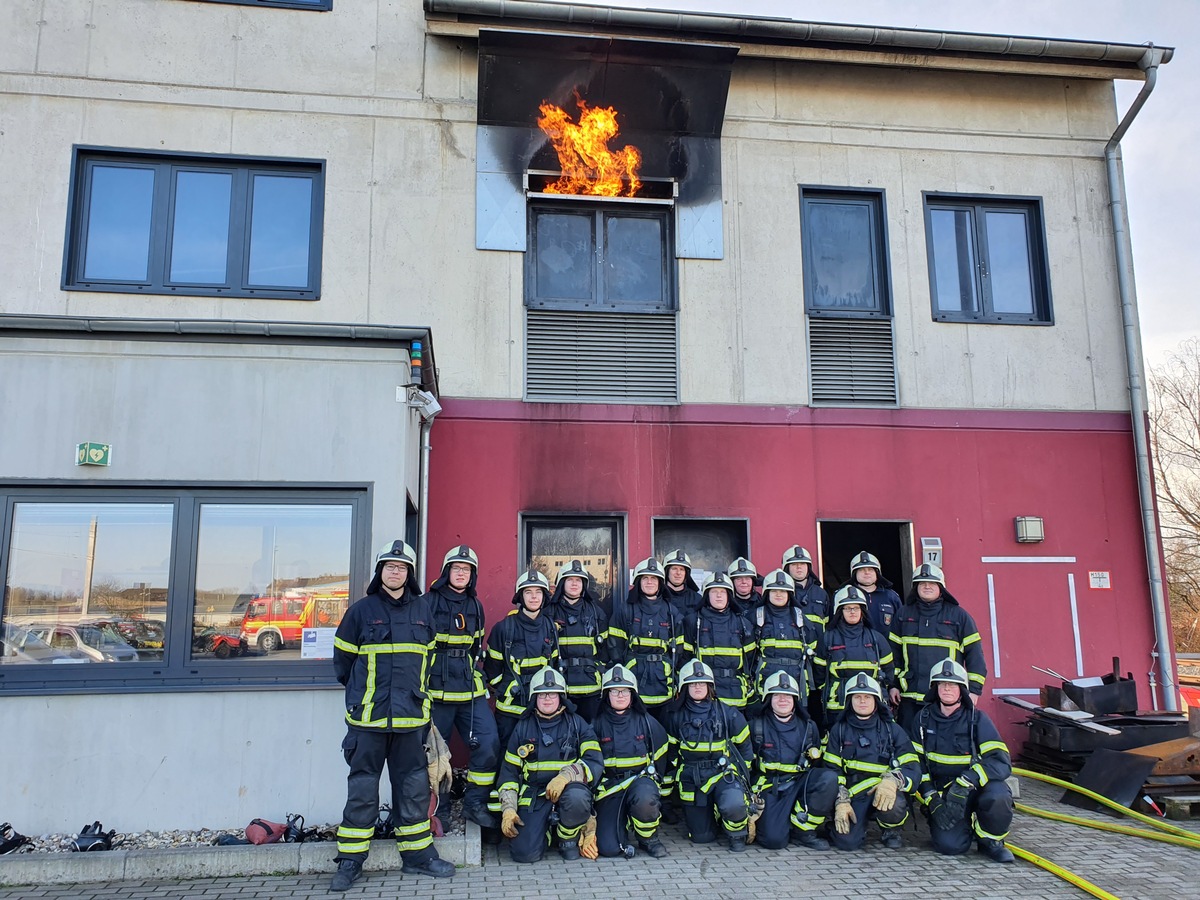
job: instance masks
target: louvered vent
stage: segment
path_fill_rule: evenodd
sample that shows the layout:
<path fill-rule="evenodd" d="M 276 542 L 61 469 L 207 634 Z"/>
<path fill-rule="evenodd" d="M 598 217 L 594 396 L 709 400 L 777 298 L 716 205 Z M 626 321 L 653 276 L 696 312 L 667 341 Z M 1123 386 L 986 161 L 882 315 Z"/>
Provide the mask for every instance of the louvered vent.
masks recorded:
<path fill-rule="evenodd" d="M 821 318 L 808 318 L 808 328 L 811 398 L 813 404 L 897 404 L 897 392 L 891 320 L 871 319 L 838 320 Z"/>
<path fill-rule="evenodd" d="M 629 314 L 526 309 L 526 399 L 532 401 L 573 402 L 627 402 L 651 404 L 673 404 L 678 402 L 678 356 L 675 314 Z"/>

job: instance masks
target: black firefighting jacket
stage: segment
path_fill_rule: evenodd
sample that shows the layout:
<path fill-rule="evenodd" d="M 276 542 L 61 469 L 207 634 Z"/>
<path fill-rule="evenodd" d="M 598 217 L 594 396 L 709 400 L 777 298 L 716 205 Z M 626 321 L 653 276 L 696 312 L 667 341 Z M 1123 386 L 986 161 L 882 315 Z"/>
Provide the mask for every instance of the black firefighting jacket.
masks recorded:
<path fill-rule="evenodd" d="M 489 636 L 485 672 L 496 701 L 495 706 L 497 712 L 517 716 L 525 712 L 529 700 L 528 689 L 533 675 L 545 665 L 556 666 L 558 661 L 558 634 L 553 620 L 544 610 L 534 619 L 518 609 L 496 623 Z"/>
<path fill-rule="evenodd" d="M 608 617 L 598 602 L 585 593 L 575 604 L 571 603 L 557 590 L 548 609 L 558 629 L 559 665 L 568 685 L 568 694 L 573 697 L 596 695 L 600 691 L 601 677 L 607 665 L 609 632 Z"/>
<path fill-rule="evenodd" d="M 483 660 L 483 640 L 485 632 L 484 608 L 471 587 L 462 593 L 455 592 L 444 577 L 433 584 L 428 595 L 432 603 L 436 633 L 436 643 L 430 668 L 429 695 L 435 702 L 462 703 L 487 694 L 483 676 L 478 666 Z"/>
<path fill-rule="evenodd" d="M 498 792 L 517 791 L 519 807 L 526 807 L 539 798 L 544 798 L 545 786 L 566 766 L 582 761 L 587 771 L 587 784 L 594 792 L 604 771 L 604 761 L 593 729 L 584 719 L 561 706 L 554 716 L 548 719 L 538 715 L 532 704 L 517 723 L 504 754 L 497 778 Z"/>
<path fill-rule="evenodd" d="M 922 772 L 919 761 L 909 736 L 887 713 L 876 712 L 866 719 L 860 719 L 848 707 L 832 726 L 825 738 L 824 762 L 826 766 L 836 771 L 839 785 L 846 787 L 852 797 L 875 788 L 883 774 L 891 770 L 899 771 L 904 781 L 900 791 L 907 793 L 914 790 L 920 781 Z"/>
<path fill-rule="evenodd" d="M 1008 749 L 991 719 L 983 711 L 976 709 L 969 695 L 964 695 L 962 705 L 949 716 L 943 715 L 936 700 L 926 704 L 911 725 L 913 745 L 924 770 L 919 791 L 924 794 L 934 790 L 941 791 L 959 777 L 979 788 L 991 781 L 1008 779 L 1012 769 Z"/>
<path fill-rule="evenodd" d="M 892 624 L 890 639 L 898 657 L 896 666 L 899 685 L 903 697 L 922 703 L 929 688 L 929 673 L 935 664 L 948 657 L 962 663 L 968 671 L 971 693 L 980 695 L 988 673 L 980 636 L 973 618 L 959 605 L 957 600 L 943 588 L 939 599 L 931 603 L 922 603 L 913 591 Z"/>
<path fill-rule="evenodd" d="M 625 603 L 615 614 L 609 628 L 610 661 L 628 666 L 638 680 L 639 695 L 644 703 L 652 707 L 663 704 L 674 695 L 676 667 L 683 642 L 682 616 L 660 594 L 652 599 L 644 597 L 635 585 Z"/>
<path fill-rule="evenodd" d="M 698 658 L 713 670 L 717 697 L 735 707 L 743 708 L 752 695 L 756 644 L 750 624 L 729 605 L 719 612 L 706 603 L 700 609 L 688 615 L 683 628 L 683 659 Z"/>

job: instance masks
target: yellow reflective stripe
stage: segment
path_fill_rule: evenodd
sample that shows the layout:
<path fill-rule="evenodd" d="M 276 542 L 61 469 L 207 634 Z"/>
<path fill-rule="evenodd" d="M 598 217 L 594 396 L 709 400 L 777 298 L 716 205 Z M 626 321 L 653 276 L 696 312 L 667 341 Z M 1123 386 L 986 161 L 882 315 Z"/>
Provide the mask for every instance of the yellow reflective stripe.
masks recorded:
<path fill-rule="evenodd" d="M 573 646 L 592 645 L 598 643 L 598 638 L 593 636 L 581 635 L 579 636 L 560 636 L 558 639 L 560 646 Z"/>
<path fill-rule="evenodd" d="M 614 626 L 609 628 L 609 633 L 610 637 L 615 637 L 623 640 L 627 640 L 627 634 L 624 630 Z"/>
<path fill-rule="evenodd" d="M 764 638 L 760 643 L 763 648 L 769 648 L 805 649 L 807 646 L 807 642 L 800 640 L 796 640 L 777 638 Z"/>
<path fill-rule="evenodd" d="M 1008 749 L 1006 743 L 1001 740 L 996 741 L 985 741 L 980 744 L 980 751 L 981 755 L 985 755 L 991 752 L 1001 751 L 1007 753 Z"/>
<path fill-rule="evenodd" d="M 950 766 L 968 766 L 972 758 L 971 754 L 943 754 L 932 751 L 925 753 L 928 760 Z"/>
<path fill-rule="evenodd" d="M 878 774 L 881 774 L 889 770 L 890 766 L 886 764 L 876 763 L 853 759 L 844 760 L 844 767 L 848 770 Z"/>
<path fill-rule="evenodd" d="M 635 757 L 605 757 L 604 761 L 606 768 L 610 767 L 617 768 L 628 768 L 636 766 L 646 766 L 649 762 L 649 758 L 645 755 Z"/>
<path fill-rule="evenodd" d="M 680 753 L 702 753 L 723 752 L 726 747 L 726 741 L 723 739 L 719 741 L 709 742 L 695 742 L 683 741 L 680 745 Z"/>
<path fill-rule="evenodd" d="M 497 792 L 500 793 L 510 790 L 514 792 L 518 791 L 519 785 L 517 781 L 509 781 L 500 784 L 497 788 Z"/>
<path fill-rule="evenodd" d="M 730 739 L 734 744 L 740 744 L 745 742 L 749 737 L 749 730 L 748 726 L 743 726 L 742 730 L 735 735 L 731 736 Z"/>
<path fill-rule="evenodd" d="M 396 845 L 398 850 L 402 852 L 419 850 L 432 845 L 433 841 L 432 834 L 427 834 L 423 837 L 416 840 L 400 841 L 398 840 Z"/>
<path fill-rule="evenodd" d="M 359 650 L 358 645 L 354 644 L 339 637 L 335 636 L 334 641 L 335 648 L 339 649 L 352 654 L 358 654 Z"/>
<path fill-rule="evenodd" d="M 434 647 L 433 643 L 423 644 L 406 642 L 398 643 L 361 644 L 360 653 L 407 653 L 425 655 Z"/>
<path fill-rule="evenodd" d="M 363 700 L 363 705 L 361 717 L 362 721 L 370 721 L 373 709 L 376 690 L 377 670 L 377 659 L 375 653 L 367 656 L 367 677 Z M 347 719 L 352 721 L 351 716 L 347 712 Z"/>
<path fill-rule="evenodd" d="M 980 788 L 984 787 L 989 781 L 989 777 L 981 764 L 977 763 L 971 766 L 971 770 L 977 774 Z"/>
<path fill-rule="evenodd" d="M 493 784 L 497 773 L 488 771 L 480 772 L 468 770 L 467 775 L 467 779 L 468 783 L 477 785 L 486 786 Z"/>
<path fill-rule="evenodd" d="M 371 838 L 374 834 L 374 827 L 365 827 L 361 828 L 342 825 L 337 828 L 337 836 L 339 839 L 344 837 L 349 838 Z"/>
<path fill-rule="evenodd" d="M 482 637 L 482 630 L 474 634 L 464 633 L 457 633 L 451 634 L 443 633 L 439 633 L 434 637 L 439 646 L 459 647 L 457 646 L 471 646 L 478 638 Z"/>
<path fill-rule="evenodd" d="M 965 648 L 973 644 L 981 641 L 981 637 L 977 631 L 965 637 L 962 641 L 962 646 Z"/>
<path fill-rule="evenodd" d="M 370 841 L 352 842 L 347 842 L 339 839 L 336 844 L 338 853 L 364 853 L 370 850 Z"/>
<path fill-rule="evenodd" d="M 849 788 L 849 794 L 853 797 L 865 792 L 871 790 L 882 780 L 878 777 L 868 777 L 858 782 L 853 786 Z"/>
<path fill-rule="evenodd" d="M 421 833 L 429 829 L 429 821 L 427 819 L 417 823 L 409 825 L 397 825 L 395 828 L 395 834 L 400 835 L 412 835 Z"/>
<path fill-rule="evenodd" d="M 989 833 L 980 826 L 977 817 L 973 818 L 974 826 L 974 830 L 977 836 L 986 839 L 1001 841 L 1005 840 L 1009 834 L 1008 830 L 1002 833 Z"/>
<path fill-rule="evenodd" d="M 969 673 L 969 681 L 978 684 L 982 686 L 985 682 L 985 676 L 975 673 Z"/>

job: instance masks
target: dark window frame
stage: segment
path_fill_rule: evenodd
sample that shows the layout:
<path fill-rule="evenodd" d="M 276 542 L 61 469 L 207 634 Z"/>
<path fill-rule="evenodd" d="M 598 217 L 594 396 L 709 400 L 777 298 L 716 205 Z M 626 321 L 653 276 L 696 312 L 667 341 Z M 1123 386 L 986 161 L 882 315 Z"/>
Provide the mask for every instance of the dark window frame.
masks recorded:
<path fill-rule="evenodd" d="M 532 530 L 537 527 L 582 527 L 586 528 L 605 527 L 612 528 L 614 533 L 614 557 L 612 577 L 613 604 L 624 600 L 628 587 L 629 560 L 627 543 L 628 527 L 627 515 L 621 512 L 563 513 L 536 511 L 526 511 L 518 513 L 518 524 L 520 563 L 522 571 L 531 564 Z M 548 577 L 553 588 L 557 572 L 551 572 Z"/>
<path fill-rule="evenodd" d="M 200 2 L 209 2 L 248 6 L 279 8 L 315 11 L 330 11 L 333 6 L 333 0 L 311 0 L 307 2 L 303 0 L 200 0 Z"/>
<path fill-rule="evenodd" d="M 564 310 L 659 314 L 674 312 L 678 309 L 678 265 L 675 251 L 673 207 L 663 204 L 648 204 L 565 201 L 539 201 L 528 204 L 527 225 L 527 250 L 525 254 L 524 289 L 526 308 Z M 664 302 L 655 304 L 632 302 L 609 302 L 604 295 L 604 222 L 609 217 L 642 218 L 660 221 L 662 230 L 662 270 Z M 537 293 L 537 216 L 543 212 L 550 213 L 592 214 L 592 253 L 594 260 L 592 271 L 592 297 L 587 300 L 542 296 Z"/>
<path fill-rule="evenodd" d="M 886 210 L 886 193 L 883 189 L 809 184 L 799 185 L 802 252 L 803 287 L 806 314 L 813 317 L 845 319 L 850 318 L 891 319 L 893 314 L 890 254 Z M 846 307 L 817 307 L 810 302 L 816 291 L 815 268 L 811 255 L 815 242 L 810 237 L 814 228 L 810 223 L 809 210 L 813 204 L 839 202 L 866 207 L 870 214 L 871 254 L 877 297 L 877 308 L 872 310 L 855 309 Z"/>
<path fill-rule="evenodd" d="M 1053 325 L 1054 321 L 1049 261 L 1043 198 L 1039 196 L 958 194 L 938 192 L 923 192 L 923 210 L 932 317 L 934 321 L 953 323 Z M 987 212 L 1021 213 L 1025 216 L 1027 248 L 1031 270 L 1029 274 L 1033 297 L 1033 313 L 994 312 L 990 274 L 990 260 L 985 216 Z M 972 223 L 974 288 L 979 299 L 979 312 L 943 310 L 938 305 L 935 251 L 932 235 L 932 215 L 933 210 L 970 211 Z"/>
<path fill-rule="evenodd" d="M 360 598 L 372 572 L 370 538 L 373 498 L 372 485 L 363 483 L 230 484 L 116 483 L 94 486 L 60 482 L 0 483 L 0 610 L 2 616 L 15 503 L 167 503 L 174 504 L 170 574 L 168 584 L 165 656 L 163 660 L 69 666 L 33 665 L 0 666 L 0 695 L 28 695 L 169 692 L 337 687 L 331 660 L 258 661 L 191 659 L 191 651 L 200 508 L 211 503 L 351 506 L 350 603 Z"/>
<path fill-rule="evenodd" d="M 314 159 L 162 152 L 75 144 L 73 151 L 61 286 L 64 291 L 91 291 L 161 295 L 309 300 L 320 300 L 324 222 L 325 160 Z M 98 166 L 153 170 L 155 174 L 151 207 L 147 278 L 143 280 L 86 278 L 84 272 L 93 184 L 92 171 Z M 307 283 L 303 288 L 251 285 L 248 272 L 252 223 L 253 180 L 255 176 L 298 177 L 311 180 Z M 171 281 L 170 260 L 175 210 L 175 182 L 180 171 L 228 174 L 232 175 L 226 280 L 219 285 Z"/>

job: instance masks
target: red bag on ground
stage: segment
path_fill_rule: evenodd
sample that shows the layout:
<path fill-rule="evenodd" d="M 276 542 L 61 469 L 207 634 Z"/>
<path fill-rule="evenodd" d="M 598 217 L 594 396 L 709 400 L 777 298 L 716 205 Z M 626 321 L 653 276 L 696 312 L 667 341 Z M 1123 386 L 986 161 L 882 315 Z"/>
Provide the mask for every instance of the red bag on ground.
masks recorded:
<path fill-rule="evenodd" d="M 278 842 L 284 834 L 287 826 L 283 824 L 270 822 L 256 817 L 245 829 L 246 840 L 255 845 Z"/>

